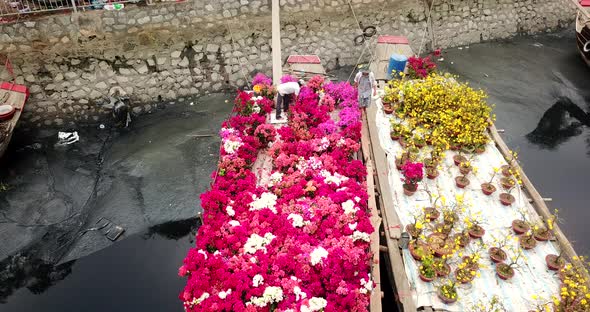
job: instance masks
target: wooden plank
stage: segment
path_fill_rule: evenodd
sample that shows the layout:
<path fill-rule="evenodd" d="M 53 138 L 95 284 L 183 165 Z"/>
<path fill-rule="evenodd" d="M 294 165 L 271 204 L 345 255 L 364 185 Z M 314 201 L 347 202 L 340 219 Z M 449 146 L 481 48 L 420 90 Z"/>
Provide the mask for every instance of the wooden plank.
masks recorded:
<path fill-rule="evenodd" d="M 299 63 L 293 63 L 295 64 L 290 64 L 289 67 L 288 71 L 294 74 L 301 74 L 302 72 L 309 73 L 316 75 L 320 74 L 321 75 L 325 75 L 326 73 L 324 68 L 321 64 Z"/>
<path fill-rule="evenodd" d="M 510 159 L 510 165 L 518 170 L 522 181 L 522 185 L 524 189 L 530 196 L 532 200 L 532 205 L 538 214 L 546 220 L 548 220 L 552 215 L 545 202 L 525 173 L 520 166 L 517 161 L 513 160 L 508 147 L 498 133 L 496 127 L 492 124 L 489 131 L 491 137 L 506 160 Z M 556 223 L 554 227 L 555 237 L 564 255 L 574 264 L 583 267 L 584 264 L 578 260 L 578 256 L 572 245 Z M 588 272 L 584 272 L 586 279 L 590 282 L 590 278 Z M 590 283 L 587 286 L 590 287 Z"/>
<path fill-rule="evenodd" d="M 387 161 L 387 156 L 381 146 L 379 140 L 377 126 L 375 122 L 376 105 L 370 105 L 367 109 L 367 114 L 366 119 L 369 127 L 369 134 L 372 143 L 371 146 L 379 184 L 380 193 L 385 205 L 382 208 L 383 217 L 389 221 L 390 225 L 388 229 L 390 234 L 390 238 L 395 239 L 399 239 L 401 236 L 401 223 L 394 209 L 393 196 L 389 184 L 388 176 L 389 172 Z"/>
<path fill-rule="evenodd" d="M 368 203 L 371 213 L 371 222 L 375 231 L 371 235 L 371 253 L 372 251 L 371 274 L 376 285 L 371 295 L 370 302 L 370 312 L 380 312 L 382 311 L 380 269 L 379 234 L 381 222 L 377 209 L 375 197 L 374 171 L 370 148 L 369 147 L 369 137 L 366 123 L 363 123 L 361 140 L 362 152 L 362 157 L 367 169 L 367 191 L 369 196 Z"/>
<path fill-rule="evenodd" d="M 388 173 L 387 165 L 385 161 L 385 153 L 381 147 L 379 139 L 376 135 L 376 127 L 374 117 L 371 118 L 367 116 L 374 116 L 376 112 L 375 105 L 371 105 L 367 110 L 368 114 L 363 114 L 363 123 L 368 125 L 368 133 L 363 133 L 370 138 L 368 149 L 371 151 L 371 157 L 375 165 L 377 176 L 375 184 L 378 188 L 381 195 L 379 197 L 379 205 L 381 209 L 383 225 L 385 233 L 385 238 L 388 249 L 388 254 L 391 264 L 389 268 L 394 278 L 393 283 L 398 291 L 397 295 L 404 311 L 416 311 L 416 306 L 411 294 L 409 282 L 405 270 L 397 238 L 401 235 L 399 224 L 399 219 L 393 209 L 392 200 L 387 177 Z M 396 224 L 398 227 L 392 227 L 391 224 Z"/>
<path fill-rule="evenodd" d="M 272 41 L 271 39 L 272 47 L 272 53 L 273 75 L 273 84 L 278 85 L 282 76 L 281 55 L 281 37 L 280 14 L 280 0 L 272 0 L 271 6 L 272 10 L 271 12 L 272 20 L 271 24 L 272 28 Z"/>

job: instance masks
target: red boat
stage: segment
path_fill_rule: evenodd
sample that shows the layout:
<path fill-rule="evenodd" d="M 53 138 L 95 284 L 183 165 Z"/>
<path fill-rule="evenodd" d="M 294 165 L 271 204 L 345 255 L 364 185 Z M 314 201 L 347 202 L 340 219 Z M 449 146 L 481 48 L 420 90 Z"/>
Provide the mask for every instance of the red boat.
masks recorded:
<path fill-rule="evenodd" d="M 577 47 L 579 51 L 586 63 L 590 66 L 590 0 L 582 0 L 578 2 L 574 0 L 574 3 L 578 6 L 578 11 L 576 21 L 576 29 Z"/>
<path fill-rule="evenodd" d="M 29 92 L 26 86 L 16 84 L 15 77 L 12 67 L 7 57 L 2 58 L 0 55 L 0 61 L 4 62 L 4 67 L 3 71 L 0 71 L 0 77 L 6 77 L 6 72 L 12 78 L 12 82 L 4 81 L 0 81 L 0 158 L 3 156 L 10 142 L 14 130 L 20 117 L 26 101 L 29 95 Z"/>

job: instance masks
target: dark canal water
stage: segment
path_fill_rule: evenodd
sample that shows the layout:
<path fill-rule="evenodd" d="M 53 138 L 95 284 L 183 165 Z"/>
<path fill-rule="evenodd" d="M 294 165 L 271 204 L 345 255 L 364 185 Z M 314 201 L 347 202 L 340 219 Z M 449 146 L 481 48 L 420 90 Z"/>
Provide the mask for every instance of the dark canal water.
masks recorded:
<path fill-rule="evenodd" d="M 216 132 L 229 108 L 222 97 L 205 99 L 200 106 L 168 109 L 140 120 L 137 130 L 112 136 L 106 152 L 101 150 L 103 134 L 88 144 L 96 147 L 89 150 L 60 152 L 44 151 L 31 159 L 15 165 L 16 175 L 50 176 L 55 189 L 47 190 L 39 186 L 46 184 L 44 179 L 26 183 L 10 177 L 15 173 L 0 172 L 0 181 L 7 181 L 19 188 L 0 195 L 0 211 L 13 202 L 7 211 L 15 218 L 22 209 L 15 198 L 37 197 L 39 193 L 47 193 L 49 206 L 54 205 L 57 192 L 61 201 L 65 195 L 68 210 L 78 210 L 87 217 L 82 223 L 22 228 L 0 224 L 0 239 L 11 244 L 0 248 L 0 252 L 19 251 L 24 255 L 32 250 L 42 258 L 55 260 L 52 253 L 34 246 L 49 236 L 54 246 L 62 241 L 48 234 L 58 231 L 69 237 L 101 216 L 111 217 L 128 228 L 127 234 L 115 244 L 110 244 L 99 235 L 90 236 L 69 247 L 71 251 L 61 253 L 63 263 L 59 265 L 46 265 L 30 258 L 14 258 L 0 263 L 0 312 L 51 311 L 182 311 L 177 296 L 185 282 L 177 276 L 177 269 L 193 241 L 197 220 L 185 218 L 195 215 L 198 205 L 198 194 L 206 189 L 215 161 L 217 140 L 193 141 L 186 139 L 199 126 L 199 133 Z M 503 135 L 508 145 L 519 153 L 524 169 L 543 196 L 554 198 L 549 207 L 559 208 L 564 230 L 581 254 L 590 254 L 590 243 L 585 239 L 590 234 L 587 184 L 586 179 L 590 174 L 590 140 L 589 131 L 590 71 L 577 54 L 573 34 L 565 33 L 482 44 L 446 51 L 441 66 L 489 92 L 490 102 L 496 104 L 497 126 L 506 130 Z M 60 171 L 77 174 L 77 185 L 60 186 L 59 181 L 66 180 Z M 41 221 L 48 217 L 60 219 L 48 210 L 31 212 Z M 78 160 L 75 165 L 59 163 L 63 156 Z M 100 166 L 90 164 L 97 155 L 106 159 Z M 75 191 L 85 184 L 83 197 Z M 100 179 L 87 178 L 88 173 L 97 175 Z M 83 203 L 90 198 L 90 209 Z"/>

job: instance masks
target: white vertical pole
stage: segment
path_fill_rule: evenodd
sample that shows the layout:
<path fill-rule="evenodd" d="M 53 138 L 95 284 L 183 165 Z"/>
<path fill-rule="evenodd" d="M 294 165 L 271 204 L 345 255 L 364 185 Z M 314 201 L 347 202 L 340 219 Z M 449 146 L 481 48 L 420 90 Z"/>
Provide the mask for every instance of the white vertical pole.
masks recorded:
<path fill-rule="evenodd" d="M 281 56 L 280 18 L 280 9 L 279 0 L 272 0 L 272 54 L 273 76 L 273 83 L 277 86 L 280 82 L 280 78 L 282 77 Z"/>

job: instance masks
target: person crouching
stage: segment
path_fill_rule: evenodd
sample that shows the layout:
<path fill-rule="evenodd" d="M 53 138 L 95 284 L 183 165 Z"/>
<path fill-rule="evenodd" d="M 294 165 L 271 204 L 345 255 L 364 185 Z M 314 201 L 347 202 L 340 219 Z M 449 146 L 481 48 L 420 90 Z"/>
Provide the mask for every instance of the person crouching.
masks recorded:
<path fill-rule="evenodd" d="M 282 111 L 288 112 L 290 104 L 295 102 L 300 92 L 301 84 L 302 86 L 302 81 L 300 80 L 297 82 L 288 82 L 279 84 L 277 88 L 278 94 L 277 98 L 276 111 L 276 119 L 281 121 L 282 117 Z"/>

